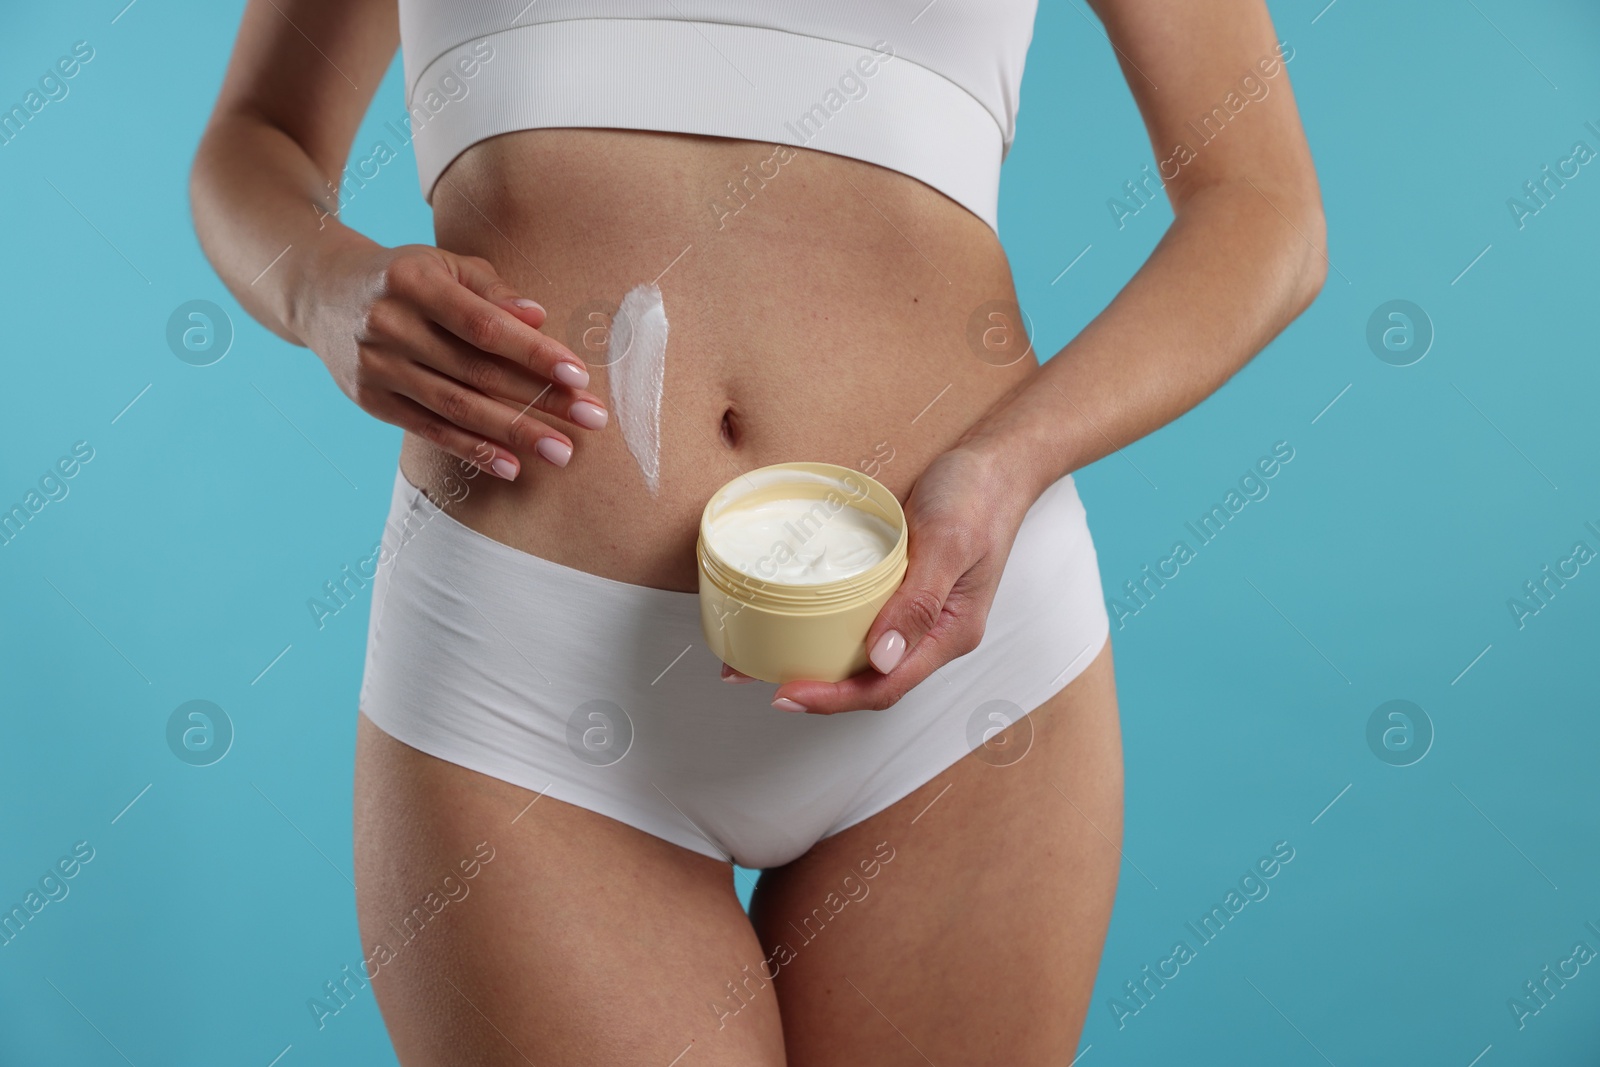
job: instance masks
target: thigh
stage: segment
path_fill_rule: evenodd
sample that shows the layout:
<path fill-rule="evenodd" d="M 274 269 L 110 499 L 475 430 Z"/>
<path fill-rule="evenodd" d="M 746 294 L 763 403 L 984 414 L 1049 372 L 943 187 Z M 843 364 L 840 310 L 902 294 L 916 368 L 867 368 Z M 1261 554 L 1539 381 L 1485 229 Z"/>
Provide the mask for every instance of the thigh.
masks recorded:
<path fill-rule="evenodd" d="M 770 993 L 735 1013 L 717 1008 L 761 957 L 759 944 L 736 896 L 729 866 L 599 815 L 426 755 L 390 737 L 360 716 L 354 801 L 357 898 L 361 935 L 374 990 L 399 1060 L 408 1067 L 439 1064 L 672 1064 L 692 1048 L 684 1064 L 782 1065 L 783 1052 L 776 1005 Z"/>
<path fill-rule="evenodd" d="M 945 1063 L 1066 1064 L 1074 1058 L 1110 916 L 1119 869 L 1122 816 L 1122 764 L 1110 642 L 1070 685 L 996 739 L 884 811 L 823 841 L 794 863 L 763 875 L 750 912 L 769 955 L 780 955 L 776 986 L 791 1067 Z"/>

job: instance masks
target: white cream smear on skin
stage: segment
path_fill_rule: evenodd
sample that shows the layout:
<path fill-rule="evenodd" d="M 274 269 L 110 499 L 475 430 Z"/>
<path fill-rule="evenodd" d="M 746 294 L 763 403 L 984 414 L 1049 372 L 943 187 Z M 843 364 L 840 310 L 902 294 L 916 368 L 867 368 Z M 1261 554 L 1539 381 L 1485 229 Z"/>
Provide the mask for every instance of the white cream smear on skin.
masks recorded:
<path fill-rule="evenodd" d="M 641 468 L 649 493 L 658 493 L 660 473 L 660 412 L 663 392 L 665 355 L 669 327 L 659 287 L 652 283 L 635 286 L 624 298 L 612 322 L 607 355 L 612 407 L 627 446 Z"/>
<path fill-rule="evenodd" d="M 826 500 L 794 498 L 770 500 L 747 506 L 732 505 L 707 525 L 708 542 L 718 556 L 740 572 L 763 580 L 795 585 L 815 585 L 861 574 L 887 557 L 899 539 L 898 532 L 890 523 L 857 507 L 845 506 L 833 512 Z"/>

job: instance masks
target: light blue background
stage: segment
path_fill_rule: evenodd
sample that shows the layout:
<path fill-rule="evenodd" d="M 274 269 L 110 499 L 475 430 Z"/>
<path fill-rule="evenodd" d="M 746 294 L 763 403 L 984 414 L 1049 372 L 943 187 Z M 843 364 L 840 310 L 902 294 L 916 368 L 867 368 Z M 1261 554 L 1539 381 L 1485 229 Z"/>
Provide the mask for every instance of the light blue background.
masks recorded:
<path fill-rule="evenodd" d="M 1520 1031 L 1506 1002 L 1600 923 L 1598 658 L 1600 565 L 1591 564 L 1520 630 L 1506 601 L 1580 539 L 1600 550 L 1596 423 L 1595 259 L 1600 171 L 1591 164 L 1519 231 L 1505 201 L 1600 123 L 1599 9 L 1578 0 L 1272 4 L 1323 183 L 1334 269 L 1317 304 L 1222 391 L 1175 424 L 1078 474 L 1109 593 L 1154 561 L 1276 441 L 1291 442 L 1295 460 L 1115 638 L 1127 760 L 1127 860 L 1079 1062 L 1098 1063 L 1578 1064 L 1600 1050 L 1600 966 L 1588 966 Z M 0 555 L 0 903 L 10 907 L 79 839 L 97 855 L 0 956 L 0 1064 L 164 1064 L 393 1062 L 370 990 L 319 1032 L 305 1001 L 359 955 L 350 872 L 350 772 L 367 603 L 312 628 L 304 601 L 375 542 L 388 502 L 400 432 L 359 414 L 309 352 L 284 344 L 240 312 L 200 254 L 187 212 L 186 171 L 224 68 L 241 5 L 143 2 L 101 1 L 8 10 L 0 40 L 0 103 L 9 106 L 78 39 L 96 56 L 0 155 L 5 346 L 0 501 L 7 508 L 80 439 L 95 457 Z M 1040 351 L 1055 352 L 1117 292 L 1171 221 L 1161 203 L 1116 226 L 1105 202 L 1154 158 L 1109 47 L 1084 5 L 1042 5 L 1001 201 L 1002 233 Z M 1110 999 L 1175 941 L 1280 839 L 1296 857 L 1194 962 L 1120 1029 Z M 429 240 L 431 229 L 408 152 L 349 203 L 346 220 L 386 244 Z M 172 309 L 198 297 L 227 307 L 238 334 L 226 359 L 201 369 L 174 359 L 163 336 Z M 224 706 L 238 733 L 225 760 L 198 769 L 173 758 L 163 732 L 174 707 L 199 697 Z M 1365 344 L 1367 316 L 1392 298 L 1419 303 L 1437 331 L 1427 358 L 1407 368 L 1382 363 Z M 1367 747 L 1366 722 L 1379 703 L 1400 697 L 1424 708 L 1438 735 L 1422 762 L 1394 768 Z M 356 144 L 366 147 L 401 109 L 396 63 Z"/>

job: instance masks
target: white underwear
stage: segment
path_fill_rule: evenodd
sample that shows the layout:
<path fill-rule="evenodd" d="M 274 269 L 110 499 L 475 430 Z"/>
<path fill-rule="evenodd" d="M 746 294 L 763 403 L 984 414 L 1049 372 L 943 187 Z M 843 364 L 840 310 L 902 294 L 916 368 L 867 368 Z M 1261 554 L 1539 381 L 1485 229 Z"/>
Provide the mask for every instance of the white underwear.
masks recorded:
<path fill-rule="evenodd" d="M 359 710 L 385 733 L 424 753 L 590 810 L 707 856 L 758 869 L 788 864 L 817 842 L 891 806 L 1059 691 L 1090 663 L 1110 635 L 1094 547 L 1071 475 L 1052 484 L 1026 514 L 1008 558 L 979 648 L 945 665 L 889 709 L 814 716 L 771 708 L 775 684 L 727 684 L 702 635 L 697 594 L 622 583 L 554 563 L 492 540 L 451 518 L 397 472 L 372 604 Z"/>

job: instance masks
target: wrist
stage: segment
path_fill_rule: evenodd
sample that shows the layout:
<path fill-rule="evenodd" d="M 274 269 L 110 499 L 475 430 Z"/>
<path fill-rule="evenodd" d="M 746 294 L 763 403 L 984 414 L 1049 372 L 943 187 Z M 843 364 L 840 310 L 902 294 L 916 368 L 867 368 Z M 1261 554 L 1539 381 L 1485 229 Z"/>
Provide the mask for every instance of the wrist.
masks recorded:
<path fill-rule="evenodd" d="M 344 269 L 343 265 L 351 255 L 365 254 L 382 247 L 360 232 L 335 222 L 316 235 L 303 250 L 297 249 L 286 258 L 282 292 L 283 306 L 282 319 L 286 328 L 300 344 L 310 347 L 315 315 L 318 309 L 329 302 L 329 294 L 336 291 L 335 280 Z"/>
<path fill-rule="evenodd" d="M 1055 450 L 1047 439 L 1030 432 L 1026 423 L 1002 408 L 992 411 L 967 430 L 951 449 L 972 456 L 989 484 L 994 486 L 1004 499 L 1018 501 L 1023 512 L 1054 482 L 1067 472 L 1058 461 Z"/>

